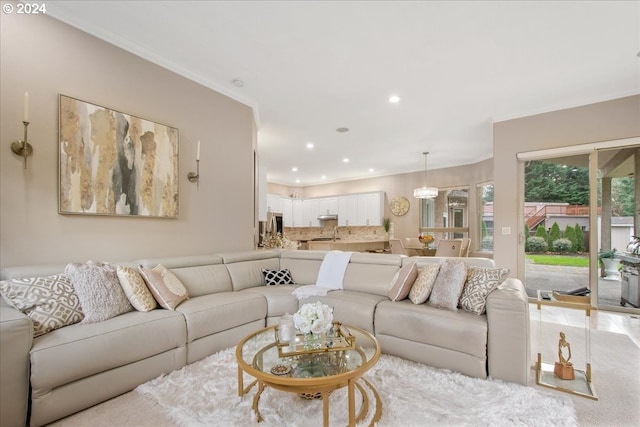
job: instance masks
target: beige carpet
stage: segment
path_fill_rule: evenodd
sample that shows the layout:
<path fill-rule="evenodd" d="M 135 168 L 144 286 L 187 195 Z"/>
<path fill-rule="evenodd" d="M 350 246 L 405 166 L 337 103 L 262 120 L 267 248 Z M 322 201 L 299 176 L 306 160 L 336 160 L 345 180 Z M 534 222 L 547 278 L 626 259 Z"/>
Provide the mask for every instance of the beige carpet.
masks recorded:
<path fill-rule="evenodd" d="M 616 427 L 621 426 L 640 426 L 640 349 L 627 335 L 595 330 L 591 334 L 591 350 L 592 384 L 598 399 L 597 401 L 565 393 L 574 402 L 580 426 Z M 565 332 L 567 339 L 571 344 L 572 352 L 572 360 L 576 369 L 585 370 L 585 329 L 543 322 L 543 361 L 555 362 L 557 356 L 559 332 Z M 531 321 L 531 341 L 532 361 L 536 360 L 539 344 L 538 321 Z M 548 389 L 537 385 L 533 368 L 529 383 L 541 389 Z"/>
<path fill-rule="evenodd" d="M 600 400 L 596 401 L 555 391 L 535 385 L 535 376 L 533 370 L 530 383 L 534 388 L 571 399 L 574 403 L 579 426 L 640 426 L 639 398 L 640 394 L 640 349 L 625 335 L 599 331 L 592 331 L 592 364 L 594 388 Z M 116 426 L 142 426 L 167 427 L 175 425 L 154 401 L 137 392 L 130 392 L 57 422 L 51 425 L 60 427 L 93 426 L 97 427 Z M 580 328 L 563 327 L 552 326 L 565 332 L 572 341 L 573 359 L 578 363 L 581 346 L 579 339 Z M 532 362 L 537 352 L 537 322 L 532 322 Z M 554 352 L 557 347 L 557 341 L 546 343 L 547 351 Z M 547 331 L 545 323 L 545 335 Z"/>

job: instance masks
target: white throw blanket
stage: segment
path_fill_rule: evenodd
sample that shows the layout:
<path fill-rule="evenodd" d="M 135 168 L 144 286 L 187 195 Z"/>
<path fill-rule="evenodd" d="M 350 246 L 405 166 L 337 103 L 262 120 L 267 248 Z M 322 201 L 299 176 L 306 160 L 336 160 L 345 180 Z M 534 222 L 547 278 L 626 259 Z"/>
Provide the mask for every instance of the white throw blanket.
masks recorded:
<path fill-rule="evenodd" d="M 326 254 L 320 267 L 317 280 L 316 285 L 312 285 L 302 286 L 296 289 L 292 293 L 299 300 L 315 296 L 325 296 L 329 290 L 338 289 L 343 289 L 343 281 L 345 272 L 353 252 L 331 251 Z"/>

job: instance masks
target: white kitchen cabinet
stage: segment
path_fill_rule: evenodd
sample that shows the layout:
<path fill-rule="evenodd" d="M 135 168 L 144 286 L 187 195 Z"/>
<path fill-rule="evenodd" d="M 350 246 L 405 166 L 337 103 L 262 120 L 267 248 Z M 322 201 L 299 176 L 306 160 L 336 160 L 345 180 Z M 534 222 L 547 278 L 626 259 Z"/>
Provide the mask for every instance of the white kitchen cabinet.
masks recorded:
<path fill-rule="evenodd" d="M 292 227 L 300 227 L 304 226 L 303 223 L 303 199 L 292 199 L 292 214 L 293 218 Z"/>
<path fill-rule="evenodd" d="M 340 196 L 337 198 L 338 208 L 338 226 L 353 226 L 357 225 L 357 221 L 358 203 L 357 195 L 347 195 L 345 196 Z"/>
<path fill-rule="evenodd" d="M 281 202 L 281 198 L 279 195 L 275 194 L 267 194 L 267 212 L 276 212 L 281 213 L 282 211 Z"/>
<path fill-rule="evenodd" d="M 281 211 L 283 215 L 283 225 L 286 227 L 293 227 L 293 203 L 292 199 L 288 198 L 281 198 L 280 203 Z"/>
<path fill-rule="evenodd" d="M 319 215 L 330 214 L 334 214 L 338 213 L 338 206 L 337 197 L 330 197 L 326 198 L 318 198 L 319 208 Z"/>
<path fill-rule="evenodd" d="M 373 193 L 365 193 L 357 195 L 358 204 L 357 223 L 362 226 L 382 226 L 383 204 L 383 192 L 375 192 Z"/>
<path fill-rule="evenodd" d="M 303 199 L 303 227 L 309 227 L 320 226 L 318 219 L 319 212 L 319 199 Z"/>

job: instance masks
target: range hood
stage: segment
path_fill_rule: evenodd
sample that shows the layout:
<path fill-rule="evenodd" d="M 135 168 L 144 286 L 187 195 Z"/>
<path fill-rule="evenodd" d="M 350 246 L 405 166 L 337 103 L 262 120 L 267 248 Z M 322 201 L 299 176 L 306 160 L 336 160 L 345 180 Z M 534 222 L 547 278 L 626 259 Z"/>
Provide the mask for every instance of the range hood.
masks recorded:
<path fill-rule="evenodd" d="M 338 218 L 338 214 L 320 214 L 317 219 L 320 221 L 335 220 L 339 219 Z"/>

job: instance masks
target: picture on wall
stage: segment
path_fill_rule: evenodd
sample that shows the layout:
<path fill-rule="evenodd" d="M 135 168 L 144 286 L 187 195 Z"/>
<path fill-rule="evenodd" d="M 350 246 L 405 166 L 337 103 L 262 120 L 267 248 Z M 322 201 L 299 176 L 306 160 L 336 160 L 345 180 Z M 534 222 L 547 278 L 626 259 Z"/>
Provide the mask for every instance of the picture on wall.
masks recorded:
<path fill-rule="evenodd" d="M 66 96 L 59 95 L 59 109 L 59 214 L 117 215 L 123 216 L 177 218 L 179 210 L 178 160 L 179 134 L 178 129 Z"/>

